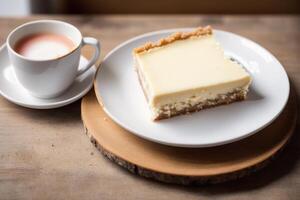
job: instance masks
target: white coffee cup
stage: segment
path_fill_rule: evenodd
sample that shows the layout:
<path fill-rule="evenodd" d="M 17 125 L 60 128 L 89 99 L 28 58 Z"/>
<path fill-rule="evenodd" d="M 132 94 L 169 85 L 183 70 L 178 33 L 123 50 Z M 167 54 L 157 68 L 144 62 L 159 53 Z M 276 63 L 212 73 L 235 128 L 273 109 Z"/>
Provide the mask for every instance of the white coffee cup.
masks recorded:
<path fill-rule="evenodd" d="M 99 57 L 100 53 L 100 44 L 97 39 L 89 37 L 82 37 L 81 32 L 74 26 L 65 22 L 53 20 L 39 20 L 23 24 L 12 31 L 9 35 L 6 42 L 7 47 L 10 60 L 13 66 L 17 79 L 26 90 L 32 95 L 41 98 L 53 98 L 63 93 L 73 82 L 76 78 L 85 72 L 91 67 L 93 66 Z M 64 35 L 71 39 L 75 45 L 75 48 L 65 55 L 53 59 L 39 60 L 31 59 L 21 55 L 14 50 L 14 47 L 19 40 L 31 34 L 39 33 L 46 32 Z M 78 69 L 81 53 L 81 48 L 85 45 L 92 45 L 95 49 L 94 54 L 87 64 L 87 65 L 80 69 Z"/>

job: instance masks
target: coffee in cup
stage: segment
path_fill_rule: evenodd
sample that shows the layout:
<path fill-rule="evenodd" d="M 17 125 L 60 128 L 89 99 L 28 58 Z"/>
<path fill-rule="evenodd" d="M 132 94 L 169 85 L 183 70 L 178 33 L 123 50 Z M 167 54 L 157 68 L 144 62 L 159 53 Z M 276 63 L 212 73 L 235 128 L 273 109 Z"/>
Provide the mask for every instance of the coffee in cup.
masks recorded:
<path fill-rule="evenodd" d="M 31 34 L 20 39 L 13 48 L 17 53 L 21 55 L 30 59 L 39 60 L 55 59 L 65 55 L 71 51 L 76 47 L 72 40 L 66 36 L 60 34 L 52 33 L 47 33 L 43 32 L 45 33 L 39 33 Z"/>

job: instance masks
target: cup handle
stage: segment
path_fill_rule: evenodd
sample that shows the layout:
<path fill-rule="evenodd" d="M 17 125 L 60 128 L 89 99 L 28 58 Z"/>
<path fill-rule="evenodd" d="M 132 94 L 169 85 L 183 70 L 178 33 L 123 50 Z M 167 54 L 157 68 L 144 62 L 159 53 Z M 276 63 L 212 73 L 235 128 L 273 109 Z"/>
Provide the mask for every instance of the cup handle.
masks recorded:
<path fill-rule="evenodd" d="M 85 67 L 84 67 L 79 70 L 78 69 L 77 76 L 78 76 L 82 74 L 88 70 L 91 67 L 95 64 L 98 59 L 100 55 L 100 44 L 98 40 L 94 38 L 90 37 L 84 37 L 82 41 L 82 46 L 86 45 L 90 45 L 94 47 L 95 49 L 94 55 L 92 57 L 88 62 Z"/>

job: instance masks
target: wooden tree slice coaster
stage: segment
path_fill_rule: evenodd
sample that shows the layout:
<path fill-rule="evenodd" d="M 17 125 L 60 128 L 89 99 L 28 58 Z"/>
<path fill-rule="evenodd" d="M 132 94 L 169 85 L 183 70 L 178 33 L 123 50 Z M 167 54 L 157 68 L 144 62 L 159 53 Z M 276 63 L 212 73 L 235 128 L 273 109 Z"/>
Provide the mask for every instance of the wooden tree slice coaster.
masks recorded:
<path fill-rule="evenodd" d="M 239 178 L 256 171 L 269 163 L 272 159 L 284 146 L 288 141 L 292 134 L 296 124 L 297 114 L 296 96 L 292 90 L 287 105 L 284 110 L 274 122 L 259 132 L 245 139 L 229 144 L 216 147 L 204 148 L 184 148 L 165 146 L 142 139 L 130 133 L 113 122 L 105 113 L 99 104 L 93 90 L 83 98 L 81 108 L 82 118 L 87 134 L 94 145 L 109 159 L 133 173 L 145 177 L 164 182 L 181 184 L 216 183 Z"/>

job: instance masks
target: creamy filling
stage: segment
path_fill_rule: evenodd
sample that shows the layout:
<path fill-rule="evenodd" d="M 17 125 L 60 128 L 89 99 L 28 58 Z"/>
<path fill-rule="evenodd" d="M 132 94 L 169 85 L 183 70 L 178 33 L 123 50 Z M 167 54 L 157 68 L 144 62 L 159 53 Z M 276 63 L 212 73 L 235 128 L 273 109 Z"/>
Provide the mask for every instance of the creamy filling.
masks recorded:
<path fill-rule="evenodd" d="M 175 92 L 171 94 L 158 95 L 154 98 L 152 99 L 154 100 L 149 102 L 151 106 L 156 107 L 160 107 L 164 105 L 169 104 L 176 102 L 183 102 L 187 100 L 185 99 L 192 99 L 197 102 L 199 101 L 203 101 L 207 99 L 211 99 L 215 98 L 219 94 L 226 94 L 232 92 L 234 89 L 239 88 L 248 88 L 251 82 L 247 79 L 242 79 L 234 81 L 230 82 L 212 86 L 208 88 L 206 87 L 201 87 L 193 89 L 183 91 Z"/>
<path fill-rule="evenodd" d="M 223 50 L 216 41 L 213 36 L 205 36 L 198 38 L 192 38 L 175 42 L 166 46 L 158 47 L 136 55 L 137 62 L 148 83 L 150 91 L 154 99 L 155 97 L 167 94 L 171 94 L 193 89 L 201 88 L 206 89 L 225 83 L 231 82 L 242 79 L 250 79 L 249 74 L 238 64 L 225 57 Z"/>
<path fill-rule="evenodd" d="M 139 66 L 139 62 L 137 60 L 135 56 L 135 65 L 136 71 L 138 75 L 140 84 L 141 84 L 143 91 L 143 92 L 148 103 L 149 108 L 152 114 L 153 119 L 154 119 L 163 111 L 159 111 L 159 109 L 153 108 L 149 102 L 149 98 L 150 100 L 152 97 L 152 95 L 150 93 L 149 85 L 145 79 L 145 77 L 142 72 L 142 68 Z"/>

